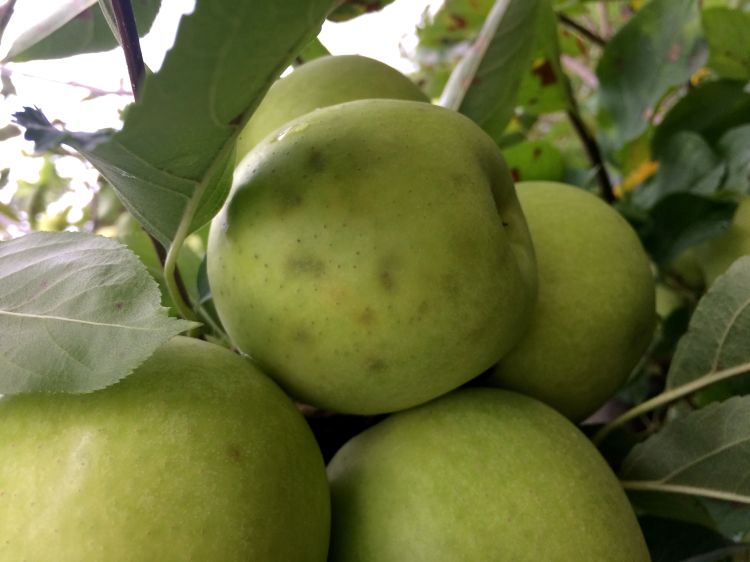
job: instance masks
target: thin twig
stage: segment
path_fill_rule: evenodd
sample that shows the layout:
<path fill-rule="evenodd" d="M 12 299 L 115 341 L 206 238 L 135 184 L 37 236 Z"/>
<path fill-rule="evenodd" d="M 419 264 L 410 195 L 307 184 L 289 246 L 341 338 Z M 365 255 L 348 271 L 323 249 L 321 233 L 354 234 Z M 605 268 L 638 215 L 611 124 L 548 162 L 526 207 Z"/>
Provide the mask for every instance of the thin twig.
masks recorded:
<path fill-rule="evenodd" d="M 607 172 L 603 158 L 598 144 L 586 125 L 581 116 L 576 102 L 572 94 L 570 97 L 571 104 L 567 112 L 568 116 L 583 144 L 589 158 L 596 171 L 597 179 L 599 184 L 602 197 L 609 203 L 613 203 L 616 199 L 611 181 Z"/>
<path fill-rule="evenodd" d="M 145 65 L 143 60 L 137 28 L 130 0 L 112 0 L 116 24 L 125 56 L 134 96 L 139 97 L 140 89 L 145 73 Z"/>
<path fill-rule="evenodd" d="M 580 59 L 563 54 L 560 57 L 563 68 L 573 74 L 579 77 L 586 86 L 592 89 L 598 88 L 599 82 L 594 72 L 585 64 Z"/>
<path fill-rule="evenodd" d="M 599 2 L 599 15 L 600 31 L 601 37 L 607 40 L 612 34 L 612 30 L 611 25 L 609 20 L 608 9 L 609 8 L 607 4 L 603 2 Z"/>
<path fill-rule="evenodd" d="M 115 23 L 120 36 L 120 41 L 124 52 L 134 96 L 138 100 L 145 73 L 145 66 L 140 46 L 139 36 L 130 0 L 112 0 L 112 4 L 115 18 Z M 177 294 L 173 294 L 172 298 L 181 314 L 186 318 L 193 319 L 192 311 L 190 307 L 191 299 L 176 264 L 171 269 L 166 267 L 168 253 L 166 248 L 153 236 L 149 232 L 149 236 L 166 276 L 173 276 L 175 280 L 166 279 L 167 286 L 175 288 Z"/>
<path fill-rule="evenodd" d="M 598 46 L 603 47 L 606 45 L 606 40 L 593 31 L 582 25 L 565 14 L 558 13 L 557 16 L 558 20 L 565 26 L 570 28 L 589 40 L 590 41 Z"/>
<path fill-rule="evenodd" d="M 132 92 L 123 88 L 116 90 L 107 90 L 73 81 L 60 80 L 43 76 L 36 75 L 20 71 L 15 68 L 10 68 L 9 66 L 0 64 L 0 73 L 4 76 L 20 76 L 31 79 L 40 80 L 53 83 L 87 90 L 90 96 L 103 96 L 107 95 L 128 96 L 132 96 Z"/>

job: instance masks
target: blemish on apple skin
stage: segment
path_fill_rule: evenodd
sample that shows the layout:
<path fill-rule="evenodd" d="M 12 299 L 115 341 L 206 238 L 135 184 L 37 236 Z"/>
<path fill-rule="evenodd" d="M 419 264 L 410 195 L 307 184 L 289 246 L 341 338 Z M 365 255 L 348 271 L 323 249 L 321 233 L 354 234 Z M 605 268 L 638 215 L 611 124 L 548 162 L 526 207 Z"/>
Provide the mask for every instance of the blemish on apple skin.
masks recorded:
<path fill-rule="evenodd" d="M 395 281 L 394 276 L 392 272 L 388 270 L 382 270 L 379 275 L 379 280 L 381 285 L 385 291 L 391 293 L 395 291 Z"/>
<path fill-rule="evenodd" d="M 371 326 L 375 323 L 377 319 L 377 315 L 373 309 L 369 307 L 365 307 L 355 318 L 357 322 L 365 326 Z"/>
<path fill-rule="evenodd" d="M 388 370 L 388 366 L 386 362 L 381 358 L 372 358 L 367 361 L 366 365 L 367 371 L 375 374 L 384 372 Z"/>
<path fill-rule="evenodd" d="M 314 147 L 310 149 L 308 156 L 307 161 L 308 166 L 315 172 L 321 172 L 326 166 L 325 158 L 322 152 L 318 149 Z"/>
<path fill-rule="evenodd" d="M 124 303 L 120 302 L 116 303 L 115 302 L 115 307 L 118 311 L 122 311 L 124 307 Z"/>
<path fill-rule="evenodd" d="M 282 214 L 291 209 L 301 206 L 303 202 L 303 199 L 301 195 L 291 189 L 279 189 L 277 192 L 277 196 L 279 204 L 279 208 Z"/>
<path fill-rule="evenodd" d="M 293 336 L 293 340 L 298 343 L 304 344 L 311 343 L 313 339 L 312 335 L 306 330 L 303 328 L 299 328 L 294 332 Z"/>
<path fill-rule="evenodd" d="M 235 444 L 229 443 L 226 451 L 228 458 L 232 461 L 238 464 L 241 464 L 243 459 L 243 454 L 239 447 Z"/>
<path fill-rule="evenodd" d="M 323 276 L 326 271 L 325 263 L 320 259 L 310 256 L 289 256 L 286 261 L 286 268 L 288 273 L 292 275 L 307 275 L 318 278 Z"/>

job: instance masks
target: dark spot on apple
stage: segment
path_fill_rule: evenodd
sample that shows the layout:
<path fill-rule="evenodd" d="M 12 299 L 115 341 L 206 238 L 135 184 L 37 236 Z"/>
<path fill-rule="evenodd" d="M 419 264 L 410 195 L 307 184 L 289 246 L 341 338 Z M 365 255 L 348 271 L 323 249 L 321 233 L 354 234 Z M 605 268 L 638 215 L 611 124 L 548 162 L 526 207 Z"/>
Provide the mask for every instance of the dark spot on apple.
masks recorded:
<path fill-rule="evenodd" d="M 533 151 L 532 155 L 533 159 L 537 159 L 541 156 L 543 151 L 542 150 L 540 147 L 536 147 Z"/>
<path fill-rule="evenodd" d="M 290 256 L 286 262 L 287 269 L 290 274 L 295 274 L 308 275 L 314 277 L 322 277 L 325 273 L 326 267 L 324 262 L 317 258 L 310 256 Z"/>
<path fill-rule="evenodd" d="M 226 451 L 227 455 L 230 460 L 238 464 L 241 464 L 243 459 L 243 455 L 241 450 L 238 445 L 232 443 L 228 443 Z"/>
<path fill-rule="evenodd" d="M 313 342 L 313 336 L 306 329 L 302 328 L 298 328 L 293 335 L 293 340 L 298 343 L 305 344 Z"/>
<path fill-rule="evenodd" d="M 370 326 L 374 324 L 376 320 L 376 315 L 374 311 L 369 307 L 365 307 L 355 318 L 357 322 L 365 326 Z"/>
<path fill-rule="evenodd" d="M 381 358 L 371 358 L 367 361 L 366 366 L 367 370 L 372 373 L 381 373 L 388 370 L 388 366 L 386 362 Z"/>
<path fill-rule="evenodd" d="M 388 292 L 394 292 L 395 288 L 395 282 L 394 277 L 392 272 L 388 270 L 382 270 L 379 275 L 379 280 L 382 287 Z"/>
<path fill-rule="evenodd" d="M 280 208 L 282 212 L 301 206 L 303 199 L 299 192 L 298 192 L 292 188 L 288 188 L 284 189 L 278 189 L 277 194 Z"/>
<path fill-rule="evenodd" d="M 124 307 L 124 303 L 120 302 L 116 302 L 118 303 L 115 303 L 115 307 L 118 311 L 122 311 Z"/>
<path fill-rule="evenodd" d="M 310 149 L 307 160 L 308 166 L 315 172 L 319 172 L 323 170 L 326 166 L 325 159 L 322 152 L 318 149 L 314 147 Z"/>

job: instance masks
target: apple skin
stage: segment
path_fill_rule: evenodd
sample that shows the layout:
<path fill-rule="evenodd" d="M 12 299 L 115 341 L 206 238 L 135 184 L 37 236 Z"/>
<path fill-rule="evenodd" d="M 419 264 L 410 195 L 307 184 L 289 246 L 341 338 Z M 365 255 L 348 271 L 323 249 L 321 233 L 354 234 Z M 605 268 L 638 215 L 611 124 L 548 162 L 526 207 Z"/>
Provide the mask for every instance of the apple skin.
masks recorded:
<path fill-rule="evenodd" d="M 53 560 L 57 562 L 105 560 L 109 562 L 157 560 L 286 561 L 325 562 L 330 524 L 330 500 L 322 457 L 305 421 L 284 393 L 246 360 L 216 345 L 180 336 L 164 345 L 129 377 L 111 387 L 86 395 L 27 395 L 0 399 L 0 482 L 2 486 L 0 560 Z"/>
<path fill-rule="evenodd" d="M 592 444 L 567 419 L 540 402 L 512 392 L 487 388 L 465 388 L 413 409 L 397 413 L 348 441 L 328 464 L 333 510 L 330 562 L 454 562 L 458 561 L 529 562 L 642 562 L 650 559 L 632 508 L 613 473 Z"/>
<path fill-rule="evenodd" d="M 425 103 L 391 100 L 361 100 L 317 110 L 287 124 L 283 134 L 260 143 L 236 170 L 232 194 L 210 228 L 208 251 L 208 275 L 217 311 L 234 344 L 253 358 L 295 398 L 323 409 L 356 414 L 375 414 L 407 408 L 437 397 L 470 380 L 495 363 L 519 338 L 530 318 L 536 287 L 536 268 L 527 229 L 505 162 L 495 144 L 476 124 L 460 114 Z"/>
<path fill-rule="evenodd" d="M 288 122 L 316 109 L 360 99 L 386 98 L 428 102 L 427 98 L 411 80 L 393 68 L 379 61 L 358 55 L 323 56 L 297 68 L 290 74 L 274 83 L 240 134 L 237 141 L 236 158 L 237 163 L 266 136 Z"/>
<path fill-rule="evenodd" d="M 729 229 L 722 235 L 711 241 L 696 247 L 693 251 L 703 273 L 705 284 L 708 287 L 731 266 L 734 261 L 745 255 L 750 255 L 750 197 L 744 197 L 738 206 Z"/>
<path fill-rule="evenodd" d="M 550 182 L 519 182 L 517 191 L 534 243 L 538 264 L 539 288 L 537 304 L 529 330 L 514 349 L 503 357 L 487 382 L 493 385 L 515 390 L 541 400 L 575 421 L 583 419 L 601 406 L 625 381 L 649 345 L 656 324 L 655 301 L 655 283 L 648 259 L 635 232 L 619 213 L 594 195 L 572 186 Z"/>

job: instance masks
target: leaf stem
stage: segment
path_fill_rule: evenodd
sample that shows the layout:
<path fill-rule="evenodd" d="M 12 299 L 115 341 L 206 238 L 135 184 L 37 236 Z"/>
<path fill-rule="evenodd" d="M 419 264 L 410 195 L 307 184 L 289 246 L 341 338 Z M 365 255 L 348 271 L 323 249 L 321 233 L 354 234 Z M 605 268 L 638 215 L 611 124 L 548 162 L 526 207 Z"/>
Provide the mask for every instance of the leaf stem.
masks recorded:
<path fill-rule="evenodd" d="M 570 105 L 567 111 L 567 114 L 581 141 L 593 166 L 595 167 L 598 181 L 602 197 L 609 203 L 613 203 L 616 199 L 611 181 L 607 172 L 600 148 L 593 135 L 589 130 L 581 115 L 575 98 L 571 91 L 569 94 Z"/>
<path fill-rule="evenodd" d="M 728 492 L 723 492 L 711 489 L 699 487 L 664 483 L 659 481 L 620 481 L 622 487 L 627 490 L 638 491 L 673 493 L 693 495 L 698 495 L 704 497 L 740 503 L 750 504 L 750 496 Z"/>
<path fill-rule="evenodd" d="M 632 408 L 603 427 L 594 435 L 592 440 L 597 446 L 614 430 L 631 420 L 639 416 L 684 397 L 700 389 L 720 381 L 750 372 L 750 363 L 744 363 L 736 366 L 707 374 L 687 384 L 665 391 L 650 399 Z"/>
<path fill-rule="evenodd" d="M 189 233 L 189 226 L 197 208 L 197 203 L 201 198 L 194 196 L 189 201 L 184 211 L 177 230 L 167 253 L 163 265 L 165 282 L 171 297 L 177 309 L 182 317 L 187 320 L 196 321 L 197 318 L 193 311 L 185 294 L 181 289 L 178 281 L 177 268 L 177 257 L 186 237 Z"/>
<path fill-rule="evenodd" d="M 166 284 L 173 301 L 183 317 L 189 320 L 196 320 L 196 317 L 189 303 L 189 299 L 183 297 L 175 278 L 177 263 L 177 257 L 184 241 L 190 232 L 190 227 L 207 187 L 222 170 L 216 168 L 226 166 L 234 150 L 234 143 L 230 140 L 223 147 L 200 182 L 196 186 L 192 196 L 187 203 L 183 211 L 179 225 L 170 245 L 164 265 L 164 275 Z"/>
<path fill-rule="evenodd" d="M 0 64 L 0 75 L 10 77 L 19 76 L 72 87 L 84 89 L 88 91 L 90 96 L 103 96 L 107 95 L 126 96 L 132 96 L 131 91 L 121 88 L 117 90 L 109 90 L 103 89 L 73 81 L 60 80 L 44 76 L 37 75 L 20 71 L 16 68 L 11 68 L 6 65 Z"/>

